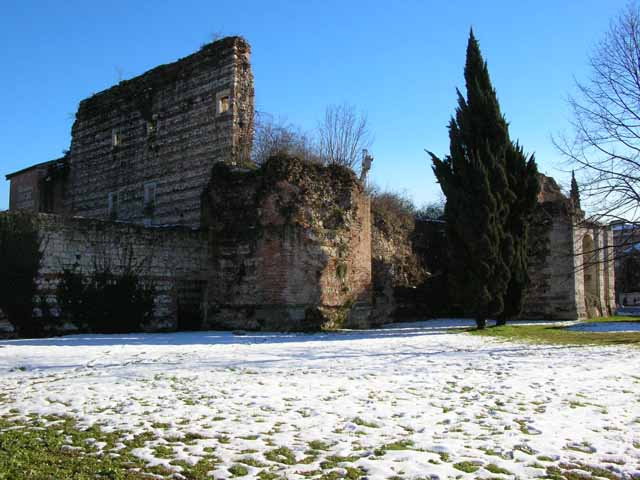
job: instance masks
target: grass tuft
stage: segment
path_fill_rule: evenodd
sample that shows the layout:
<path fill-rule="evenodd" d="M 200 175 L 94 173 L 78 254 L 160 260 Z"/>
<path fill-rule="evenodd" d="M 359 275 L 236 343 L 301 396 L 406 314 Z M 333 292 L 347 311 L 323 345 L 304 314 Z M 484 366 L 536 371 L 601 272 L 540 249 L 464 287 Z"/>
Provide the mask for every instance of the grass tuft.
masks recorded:
<path fill-rule="evenodd" d="M 563 326 L 548 325 L 509 325 L 489 328 L 482 330 L 472 330 L 467 332 L 472 335 L 490 337 L 522 342 L 568 345 L 603 345 L 607 346 L 620 345 L 640 346 L 640 332 L 586 332 L 572 331 Z M 607 317 L 590 320 L 590 322 L 623 321 L 639 321 L 638 317 Z"/>

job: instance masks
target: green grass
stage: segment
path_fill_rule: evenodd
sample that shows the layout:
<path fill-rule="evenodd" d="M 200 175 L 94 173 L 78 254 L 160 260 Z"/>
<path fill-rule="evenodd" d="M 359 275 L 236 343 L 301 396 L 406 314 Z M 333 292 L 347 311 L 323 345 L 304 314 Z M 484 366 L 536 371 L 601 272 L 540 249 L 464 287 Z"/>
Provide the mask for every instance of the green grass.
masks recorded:
<path fill-rule="evenodd" d="M 331 447 L 331 445 L 321 440 L 313 440 L 308 443 L 309 446 L 311 450 L 324 451 L 328 451 Z"/>
<path fill-rule="evenodd" d="M 458 470 L 462 471 L 466 473 L 473 473 L 479 469 L 480 467 L 477 465 L 470 462 L 464 461 L 465 462 L 460 462 L 453 465 L 454 468 Z"/>
<path fill-rule="evenodd" d="M 632 316 L 610 316 L 606 317 L 597 317 L 589 319 L 582 321 L 585 323 L 591 323 L 614 322 L 640 322 L 640 317 Z"/>
<path fill-rule="evenodd" d="M 484 330 L 466 330 L 471 335 L 490 337 L 513 341 L 566 345 L 625 345 L 640 346 L 640 332 L 581 332 L 567 330 L 564 326 L 548 325 L 509 325 L 498 327 L 491 327 Z M 620 322 L 640 321 L 639 317 L 604 317 L 587 320 L 587 322 Z"/>
<path fill-rule="evenodd" d="M 272 450 L 268 451 L 264 454 L 265 458 L 273 462 L 280 463 L 287 465 L 293 465 L 297 463 L 295 455 L 293 451 L 286 447 L 282 446 Z"/>
<path fill-rule="evenodd" d="M 514 475 L 508 470 L 500 467 L 494 464 L 490 464 L 483 467 L 491 473 L 497 474 L 510 475 Z"/>
<path fill-rule="evenodd" d="M 380 428 L 379 425 L 373 422 L 369 422 L 359 417 L 356 417 L 353 421 L 354 424 L 370 428 Z"/>
<path fill-rule="evenodd" d="M 228 470 L 232 475 L 234 477 L 240 477 L 248 475 L 249 472 L 247 468 L 242 465 L 233 465 L 233 466 L 228 469 Z"/>
<path fill-rule="evenodd" d="M 128 440 L 122 440 L 126 435 L 122 432 L 105 432 L 95 426 L 83 430 L 78 427 L 74 420 L 69 418 L 49 417 L 45 420 L 34 417 L 28 420 L 14 420 L 0 417 L 0 480 L 45 479 L 68 480 L 92 480 L 98 478 L 113 480 L 149 480 L 151 473 L 168 479 L 173 472 L 162 467 L 149 467 L 140 459 L 131 454 L 132 449 L 142 446 L 148 441 L 154 440 L 155 436 L 150 432 L 137 435 Z M 202 480 L 209 479 L 207 473 L 215 468 L 217 461 L 215 457 L 211 456 L 193 465 L 177 462 L 183 469 L 181 473 L 191 480 Z M 106 443 L 103 454 L 98 452 L 89 439 Z M 117 450 L 118 456 L 112 456 L 108 454 L 121 441 L 125 444 L 125 448 Z"/>

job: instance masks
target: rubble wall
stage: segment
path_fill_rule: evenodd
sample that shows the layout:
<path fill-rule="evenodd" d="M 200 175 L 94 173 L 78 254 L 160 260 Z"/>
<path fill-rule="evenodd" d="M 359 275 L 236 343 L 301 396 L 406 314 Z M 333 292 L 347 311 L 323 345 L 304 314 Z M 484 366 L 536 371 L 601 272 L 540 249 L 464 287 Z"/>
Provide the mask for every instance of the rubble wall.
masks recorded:
<path fill-rule="evenodd" d="M 206 196 L 205 214 L 209 229 L 212 262 L 208 284 L 206 325 L 214 328 L 281 330 L 315 330 L 321 328 L 368 327 L 371 302 L 371 234 L 370 201 L 352 172 L 339 166 L 326 167 L 291 158 L 273 158 L 257 170 L 235 171 L 222 164 L 215 166 Z"/>

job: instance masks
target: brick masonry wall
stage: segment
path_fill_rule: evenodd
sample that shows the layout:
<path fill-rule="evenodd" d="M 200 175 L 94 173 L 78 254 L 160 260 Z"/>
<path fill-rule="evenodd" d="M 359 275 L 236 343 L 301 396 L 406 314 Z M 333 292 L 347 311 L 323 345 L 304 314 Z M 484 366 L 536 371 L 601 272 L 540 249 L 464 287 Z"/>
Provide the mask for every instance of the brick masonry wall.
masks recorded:
<path fill-rule="evenodd" d="M 36 212 L 39 208 L 39 181 L 43 174 L 43 169 L 33 169 L 16 176 L 11 180 L 10 187 L 10 199 L 9 206 L 10 210 L 26 210 Z"/>
<path fill-rule="evenodd" d="M 413 214 L 409 214 L 404 222 L 400 221 L 390 226 L 381 212 L 375 212 L 375 198 L 372 207 L 372 214 L 374 218 L 372 224 L 372 273 L 376 323 L 381 324 L 390 322 L 404 311 L 415 311 L 414 298 L 405 294 L 408 292 L 413 293 L 414 289 L 425 281 L 427 274 L 426 267 L 423 260 L 417 252 L 417 247 L 414 243 L 414 237 L 416 225 Z"/>
<path fill-rule="evenodd" d="M 342 326 L 367 327 L 371 302 L 371 224 L 369 199 L 351 172 L 338 167 L 323 167 L 292 159 L 274 159 L 256 171 L 231 171 L 221 166 L 213 174 L 207 197 L 212 257 L 212 267 L 209 279 L 207 325 L 212 327 L 279 330 L 300 330 Z"/>
<path fill-rule="evenodd" d="M 117 273 L 130 261 L 144 280 L 152 281 L 156 288 L 154 315 L 155 320 L 150 329 L 172 329 L 177 327 L 177 302 L 180 297 L 192 300 L 198 291 L 203 292 L 209 256 L 207 232 L 184 227 L 150 228 L 129 224 L 89 219 L 40 214 L 37 219 L 44 247 L 44 256 L 38 283 L 40 293 L 48 296 L 50 302 L 55 302 L 55 292 L 63 269 L 77 267 L 80 272 L 87 274 L 94 270 L 94 265 L 110 265 Z"/>
<path fill-rule="evenodd" d="M 113 193 L 119 220 L 143 223 L 199 226 L 201 217 L 201 196 L 208 181 L 212 165 L 220 161 L 238 165 L 246 160 L 253 131 L 253 78 L 249 61 L 251 47 L 240 37 L 229 37 L 203 47 L 199 51 L 174 63 L 157 67 L 142 75 L 122 82 L 81 102 L 72 129 L 72 139 L 69 157 L 71 165 L 66 205 L 74 215 L 106 219 L 110 218 L 108 196 Z M 155 203 L 145 206 L 145 184 L 156 190 Z M 228 100 L 228 110 L 221 113 L 222 104 Z"/>

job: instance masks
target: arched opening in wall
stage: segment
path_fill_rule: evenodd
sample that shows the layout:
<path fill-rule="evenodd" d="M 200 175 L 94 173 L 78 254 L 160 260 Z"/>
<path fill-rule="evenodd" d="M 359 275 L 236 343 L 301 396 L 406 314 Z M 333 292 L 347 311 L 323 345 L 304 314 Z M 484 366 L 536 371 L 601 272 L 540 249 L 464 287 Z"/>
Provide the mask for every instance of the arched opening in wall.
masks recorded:
<path fill-rule="evenodd" d="M 598 299 L 597 259 L 597 254 L 593 238 L 588 234 L 583 237 L 582 244 L 582 265 L 584 280 L 584 298 L 586 311 L 589 318 L 601 316 L 601 311 Z"/>

